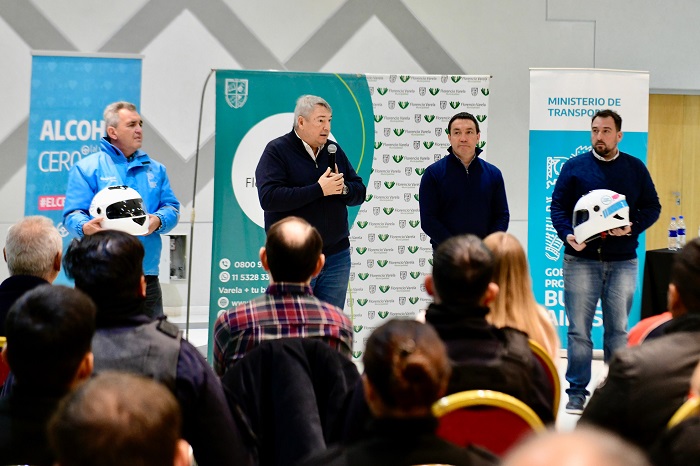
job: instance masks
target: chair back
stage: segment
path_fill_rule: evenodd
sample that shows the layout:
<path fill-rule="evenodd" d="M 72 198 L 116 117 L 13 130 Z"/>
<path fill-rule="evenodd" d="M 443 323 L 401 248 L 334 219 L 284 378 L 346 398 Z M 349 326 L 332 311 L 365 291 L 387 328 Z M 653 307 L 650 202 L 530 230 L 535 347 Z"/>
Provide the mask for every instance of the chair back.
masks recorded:
<path fill-rule="evenodd" d="M 432 407 L 432 412 L 439 420 L 437 436 L 461 446 L 473 444 L 486 448 L 498 456 L 502 456 L 520 439 L 531 432 L 544 430 L 545 426 L 533 410 L 520 400 L 504 393 L 487 390 L 470 390 L 449 395 L 438 400 Z"/>
<path fill-rule="evenodd" d="M 4 384 L 10 372 L 10 368 L 9 367 L 3 358 L 0 358 L 0 388 Z M 2 351 L 6 344 L 6 337 L 0 335 L 0 351 Z"/>
<path fill-rule="evenodd" d="M 561 395 L 561 383 L 555 363 L 542 345 L 531 339 L 528 342 L 528 343 L 539 364 L 544 368 L 553 393 L 553 409 L 554 421 L 557 417 Z"/>
<path fill-rule="evenodd" d="M 694 397 L 689 399 L 682 405 L 678 409 L 671 418 L 667 424 L 667 428 L 670 429 L 681 422 L 690 417 L 700 414 L 700 397 Z"/>

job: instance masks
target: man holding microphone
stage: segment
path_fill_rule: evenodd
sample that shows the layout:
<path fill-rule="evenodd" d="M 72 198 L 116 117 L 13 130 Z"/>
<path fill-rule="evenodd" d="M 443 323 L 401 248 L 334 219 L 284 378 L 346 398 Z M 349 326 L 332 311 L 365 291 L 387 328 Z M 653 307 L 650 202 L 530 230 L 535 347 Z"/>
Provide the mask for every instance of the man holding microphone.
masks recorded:
<path fill-rule="evenodd" d="M 294 116 L 294 125 L 291 132 L 268 143 L 256 168 L 256 181 L 260 203 L 264 213 L 266 230 L 277 221 L 288 216 L 297 216 L 306 220 L 318 230 L 323 240 L 323 253 L 325 257 L 325 264 L 318 276 L 312 279 L 311 286 L 316 297 L 342 309 L 344 305 L 350 270 L 350 245 L 347 207 L 361 204 L 365 198 L 366 188 L 361 178 L 357 174 L 342 149 L 333 141 L 329 139 L 332 115 L 332 108 L 323 98 L 311 95 L 303 95 L 297 100 Z"/>

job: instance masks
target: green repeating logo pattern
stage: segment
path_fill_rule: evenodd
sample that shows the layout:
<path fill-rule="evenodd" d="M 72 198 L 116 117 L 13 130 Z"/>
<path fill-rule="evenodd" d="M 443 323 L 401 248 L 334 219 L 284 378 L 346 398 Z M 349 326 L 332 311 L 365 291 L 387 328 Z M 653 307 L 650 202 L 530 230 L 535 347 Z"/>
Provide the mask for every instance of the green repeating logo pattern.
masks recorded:
<path fill-rule="evenodd" d="M 402 75 L 398 78 L 403 82 L 405 83 L 410 80 L 410 76 L 406 75 Z"/>
<path fill-rule="evenodd" d="M 487 88 L 481 88 L 481 92 L 484 96 L 488 96 L 490 93 L 489 89 Z"/>
<path fill-rule="evenodd" d="M 359 228 L 364 229 L 368 224 L 368 222 L 366 221 L 357 221 L 356 223 Z"/>
<path fill-rule="evenodd" d="M 418 220 L 410 220 L 409 223 L 410 226 L 414 228 L 418 226 L 420 223 L 420 221 Z"/>
<path fill-rule="evenodd" d="M 388 261 L 386 260 L 377 260 L 377 264 L 381 267 L 383 268 L 384 267 L 388 264 Z"/>
<path fill-rule="evenodd" d="M 413 254 L 419 250 L 418 246 L 409 246 L 408 248 L 409 252 L 411 252 Z"/>
<path fill-rule="evenodd" d="M 367 252 L 367 248 L 365 247 L 356 247 L 356 251 L 361 255 L 365 254 Z"/>
<path fill-rule="evenodd" d="M 374 121 L 378 123 L 382 121 L 383 120 L 383 116 L 381 115 L 375 115 L 374 117 Z"/>
<path fill-rule="evenodd" d="M 401 136 L 406 131 L 403 129 L 395 128 L 393 131 L 396 136 Z"/>
<path fill-rule="evenodd" d="M 409 297 L 409 302 L 412 304 L 416 304 L 418 302 L 419 298 L 417 297 Z"/>
<path fill-rule="evenodd" d="M 426 149 L 431 149 L 433 147 L 434 143 L 433 141 L 424 141 L 423 144 Z"/>
<path fill-rule="evenodd" d="M 368 299 L 363 298 L 361 299 L 357 299 L 357 303 L 361 306 L 365 306 L 367 304 L 368 300 Z"/>
<path fill-rule="evenodd" d="M 362 280 L 364 281 L 365 280 L 369 277 L 369 273 L 364 272 L 362 273 L 358 273 L 358 277 Z"/>
<path fill-rule="evenodd" d="M 391 215 L 393 213 L 394 209 L 395 208 L 388 208 L 386 207 L 382 209 L 386 215 Z"/>
<path fill-rule="evenodd" d="M 418 278 L 421 274 L 420 272 L 410 272 L 410 276 L 414 279 Z"/>
<path fill-rule="evenodd" d="M 378 236 L 381 241 L 384 242 L 389 238 L 389 234 L 379 234 Z"/>
<path fill-rule="evenodd" d="M 358 359 L 364 353 L 361 351 L 354 351 L 352 352 L 353 358 Z"/>
<path fill-rule="evenodd" d="M 368 194 L 365 199 L 365 202 L 369 202 L 373 199 L 373 195 L 372 194 Z"/>
<path fill-rule="evenodd" d="M 401 109 L 405 109 L 410 105 L 409 102 L 405 101 L 399 101 L 398 104 Z"/>
<path fill-rule="evenodd" d="M 426 122 L 430 123 L 435 120 L 435 115 L 424 115 L 424 118 Z"/>
<path fill-rule="evenodd" d="M 353 326 L 354 333 L 359 333 L 364 327 L 361 325 L 357 325 Z"/>
<path fill-rule="evenodd" d="M 375 142 L 374 147 L 376 149 L 378 149 L 382 147 L 383 143 L 381 142 Z"/>
<path fill-rule="evenodd" d="M 388 189 L 392 189 L 395 185 L 395 182 L 393 181 L 389 182 L 384 182 L 384 186 Z"/>
<path fill-rule="evenodd" d="M 425 170 L 425 168 L 416 168 L 415 171 L 417 175 L 422 176 L 424 174 Z M 416 200 L 418 200 L 417 198 Z"/>
<path fill-rule="evenodd" d="M 384 319 L 389 315 L 388 311 L 381 311 L 377 312 L 380 318 Z"/>
<path fill-rule="evenodd" d="M 455 83 L 457 83 L 463 78 L 460 76 L 451 76 L 451 80 Z"/>
<path fill-rule="evenodd" d="M 381 285 L 383 286 L 379 286 L 379 288 L 382 293 L 386 293 L 391 287 L 388 285 Z"/>
<path fill-rule="evenodd" d="M 431 266 L 433 265 L 433 259 L 431 258 L 429 258 L 428 261 Z"/>
<path fill-rule="evenodd" d="M 461 105 L 460 102 L 456 102 L 452 101 L 448 104 L 454 109 L 456 109 Z"/>
<path fill-rule="evenodd" d="M 430 94 L 434 96 L 438 94 L 440 91 L 440 89 L 438 88 L 429 88 L 429 90 Z"/>
<path fill-rule="evenodd" d="M 486 120 L 487 116 L 485 115 L 476 115 L 476 119 L 480 122 L 482 122 Z"/>
<path fill-rule="evenodd" d="M 395 161 L 393 162 L 399 163 L 403 160 L 404 156 L 402 155 L 393 155 L 392 158 Z"/>
<path fill-rule="evenodd" d="M 384 95 L 388 92 L 388 88 L 377 88 L 377 92 L 381 95 L 383 96 Z M 483 92 L 483 89 L 482 90 Z"/>
<path fill-rule="evenodd" d="M 486 145 L 486 141 L 482 141 L 484 140 L 480 141 L 477 145 L 480 149 L 484 149 L 482 148 Z"/>
<path fill-rule="evenodd" d="M 419 194 L 417 193 L 413 195 L 414 199 L 417 201 L 419 201 Z M 421 174 L 422 176 L 422 173 Z"/>

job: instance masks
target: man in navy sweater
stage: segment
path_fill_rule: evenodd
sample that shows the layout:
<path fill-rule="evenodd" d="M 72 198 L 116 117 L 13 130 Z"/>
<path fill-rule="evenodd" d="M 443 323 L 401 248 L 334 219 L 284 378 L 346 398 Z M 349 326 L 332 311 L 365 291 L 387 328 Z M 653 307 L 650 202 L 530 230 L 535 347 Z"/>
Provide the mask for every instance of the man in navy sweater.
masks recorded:
<path fill-rule="evenodd" d="M 563 269 L 565 310 L 569 321 L 568 336 L 568 363 L 566 378 L 569 383 L 567 413 L 581 414 L 589 392 L 585 389 L 590 381 L 592 353 L 591 329 L 598 299 L 602 300 L 604 332 L 604 362 L 608 363 L 616 349 L 625 346 L 627 335 L 626 328 L 637 280 L 637 254 L 638 236 L 658 219 L 661 207 L 651 176 L 642 161 L 618 150 L 618 144 L 622 138 L 622 118 L 613 110 L 600 110 L 592 118 L 591 143 L 593 150 L 570 159 L 563 166 L 553 192 L 551 207 L 552 223 L 565 246 Z M 572 221 L 574 207 L 581 196 L 597 189 L 608 189 L 624 195 L 629 206 L 630 225 L 623 228 L 615 228 L 586 243 L 579 244 L 574 236 Z"/>
<path fill-rule="evenodd" d="M 340 308 L 344 307 L 350 271 L 350 245 L 347 207 L 361 204 L 365 200 L 366 187 L 351 165 L 346 155 L 336 142 L 328 139 L 331 126 L 332 110 L 328 102 L 318 96 L 304 95 L 298 99 L 294 114 L 294 126 L 292 132 L 268 142 L 256 169 L 256 181 L 260 203 L 264 213 L 266 231 L 277 221 L 289 216 L 302 217 L 318 230 L 322 237 L 325 264 L 319 275 L 310 281 L 315 297 Z"/>
<path fill-rule="evenodd" d="M 448 155 L 428 167 L 422 177 L 419 192 L 419 204 L 422 229 L 430 238 L 434 249 L 445 240 L 453 236 L 470 233 L 482 238 L 494 232 L 507 230 L 510 218 L 504 182 L 501 172 L 497 167 L 479 158 L 482 150 L 477 147 L 480 139 L 480 132 L 478 120 L 471 113 L 461 112 L 452 117 L 448 125 L 448 139 L 451 145 Z"/>

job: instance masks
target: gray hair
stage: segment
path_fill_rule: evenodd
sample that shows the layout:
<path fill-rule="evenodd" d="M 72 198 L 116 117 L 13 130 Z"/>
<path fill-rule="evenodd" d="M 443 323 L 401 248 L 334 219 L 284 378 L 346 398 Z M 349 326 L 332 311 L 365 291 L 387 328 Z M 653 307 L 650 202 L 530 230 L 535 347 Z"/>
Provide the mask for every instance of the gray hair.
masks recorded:
<path fill-rule="evenodd" d="M 324 107 L 332 114 L 332 109 L 326 100 L 320 97 L 312 95 L 303 95 L 297 99 L 294 115 L 294 128 L 297 128 L 299 115 L 307 119 L 316 106 L 320 105 Z"/>
<path fill-rule="evenodd" d="M 49 278 L 53 271 L 55 257 L 62 252 L 62 239 L 52 220 L 43 216 L 28 216 L 11 226 L 6 239 L 5 250 L 6 260 L 10 275 L 28 275 L 43 278 Z"/>
<path fill-rule="evenodd" d="M 129 102 L 123 101 L 119 101 L 109 104 L 105 109 L 103 115 L 106 127 L 117 127 L 120 120 L 118 113 L 122 108 L 127 110 L 136 112 L 137 110 L 136 106 Z"/>

